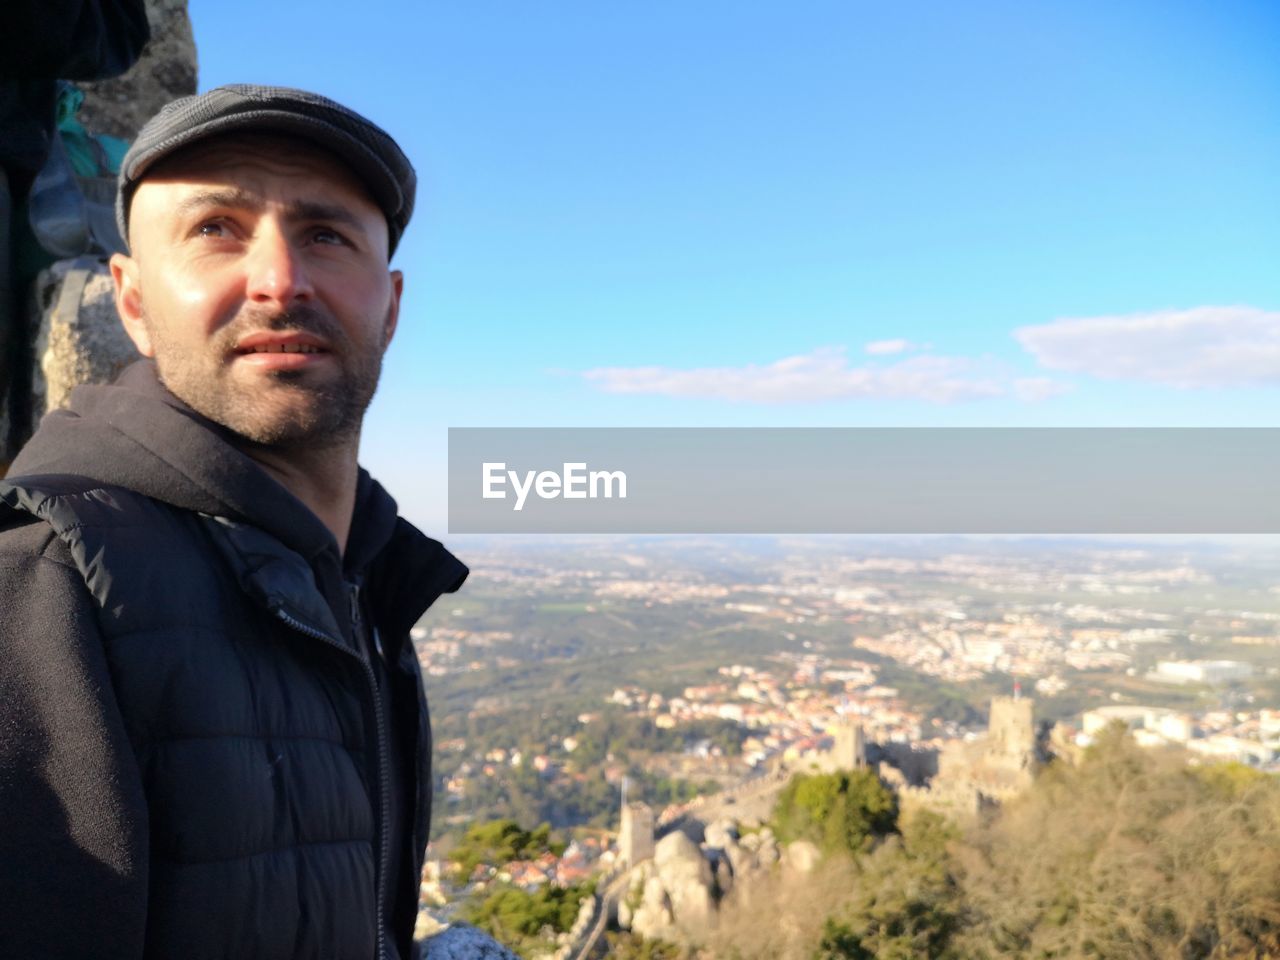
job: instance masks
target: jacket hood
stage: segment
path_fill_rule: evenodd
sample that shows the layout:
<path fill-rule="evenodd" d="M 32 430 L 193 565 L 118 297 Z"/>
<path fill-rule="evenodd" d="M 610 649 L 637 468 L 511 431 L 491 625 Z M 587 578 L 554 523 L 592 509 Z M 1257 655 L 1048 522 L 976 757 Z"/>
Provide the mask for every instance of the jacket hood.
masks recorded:
<path fill-rule="evenodd" d="M 325 549 L 337 553 L 336 539 L 317 516 L 259 465 L 233 445 L 231 432 L 188 408 L 161 384 L 152 361 L 141 360 L 128 367 L 113 384 L 78 386 L 72 393 L 69 408 L 50 412 L 10 468 L 7 479 L 53 475 L 81 476 L 99 484 L 123 487 L 177 507 L 257 526 L 314 564 Z M 467 569 L 441 546 L 398 517 L 395 501 L 361 468 L 352 528 L 342 566 L 359 573 L 380 559 L 378 566 L 392 568 L 380 580 L 423 584 L 423 577 L 438 584 L 430 597 L 459 588 Z M 388 547 L 396 562 L 388 563 Z"/>

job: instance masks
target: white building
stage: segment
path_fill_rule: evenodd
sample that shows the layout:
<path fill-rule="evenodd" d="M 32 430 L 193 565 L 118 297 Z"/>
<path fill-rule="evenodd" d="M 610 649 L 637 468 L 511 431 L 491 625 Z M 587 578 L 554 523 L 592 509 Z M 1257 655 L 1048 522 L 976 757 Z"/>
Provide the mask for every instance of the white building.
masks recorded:
<path fill-rule="evenodd" d="M 1171 743 L 1185 744 L 1192 738 L 1194 731 L 1192 720 L 1188 715 L 1167 709 L 1140 705 L 1115 705 L 1101 707 L 1085 712 L 1081 719 L 1082 734 L 1086 741 L 1091 741 L 1094 736 L 1115 721 L 1122 721 L 1131 732 L 1144 734 L 1135 738 L 1142 746 L 1153 746 Z"/>
<path fill-rule="evenodd" d="M 1248 679 L 1252 674 L 1252 667 L 1247 663 L 1228 660 L 1192 660 L 1190 661 L 1160 661 L 1157 666 L 1156 675 L 1159 679 L 1180 683 L 1194 683 L 1219 684 Z"/>
<path fill-rule="evenodd" d="M 1268 764 L 1276 758 L 1276 751 L 1270 746 L 1259 741 L 1224 735 L 1217 735 L 1189 742 L 1187 746 L 1192 752 L 1213 760 L 1222 761 L 1233 761 L 1258 766 Z"/>

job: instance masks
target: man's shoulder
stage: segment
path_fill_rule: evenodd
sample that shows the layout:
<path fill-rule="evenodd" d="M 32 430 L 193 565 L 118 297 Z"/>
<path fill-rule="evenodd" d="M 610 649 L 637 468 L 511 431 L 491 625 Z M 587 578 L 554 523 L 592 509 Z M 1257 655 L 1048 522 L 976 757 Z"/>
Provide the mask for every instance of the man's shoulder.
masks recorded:
<path fill-rule="evenodd" d="M 138 605 L 140 590 L 146 603 L 168 602 L 174 608 L 172 589 L 179 587 L 207 589 L 219 555 L 204 534 L 205 522 L 196 511 L 173 505 L 128 488 L 107 485 L 81 477 L 55 475 L 50 477 L 24 476 L 0 480 L 0 598 L 8 592 L 47 599 L 55 595 L 91 597 L 99 609 L 114 609 L 127 601 Z M 164 584 L 161 597 L 146 594 Z"/>
<path fill-rule="evenodd" d="M 95 488 L 102 488 L 100 484 L 86 477 L 69 474 L 36 475 L 32 474 L 0 478 L 0 531 L 29 525 L 32 520 L 45 521 L 42 526 L 52 526 L 56 532 L 61 520 L 64 524 L 69 518 L 68 506 L 77 499 L 92 496 Z"/>
<path fill-rule="evenodd" d="M 36 517 L 16 512 L 6 515 L 0 509 L 0 597 L 17 604 L 20 597 L 42 597 L 47 600 L 54 596 L 70 597 L 81 592 L 87 597 L 87 591 L 68 545 L 60 539 L 50 524 Z"/>
<path fill-rule="evenodd" d="M 77 528 L 96 525 L 113 515 L 125 515 L 127 502 L 132 498 L 150 499 L 126 489 L 104 485 L 89 478 L 67 474 L 52 474 L 0 478 L 0 564 L 10 570 L 44 561 L 78 570 L 67 536 L 75 538 Z"/>
<path fill-rule="evenodd" d="M 55 564 L 76 572 L 76 566 L 69 547 L 58 534 L 58 530 L 50 515 L 49 505 L 56 498 L 83 492 L 92 485 L 87 478 L 66 475 L 18 476 L 0 478 L 0 567 L 6 578 L 49 564 Z"/>
<path fill-rule="evenodd" d="M 0 566 L 7 566 L 39 560 L 44 560 L 74 567 L 68 548 L 59 539 L 51 525 L 32 515 L 14 512 L 7 516 L 0 512 Z"/>
<path fill-rule="evenodd" d="M 70 525 L 82 525 L 94 517 L 124 515 L 141 505 L 160 505 L 160 501 L 143 493 L 83 476 L 71 474 L 34 474 L 0 478 L 0 530 L 21 523 L 28 517 L 46 521 L 56 529 Z"/>

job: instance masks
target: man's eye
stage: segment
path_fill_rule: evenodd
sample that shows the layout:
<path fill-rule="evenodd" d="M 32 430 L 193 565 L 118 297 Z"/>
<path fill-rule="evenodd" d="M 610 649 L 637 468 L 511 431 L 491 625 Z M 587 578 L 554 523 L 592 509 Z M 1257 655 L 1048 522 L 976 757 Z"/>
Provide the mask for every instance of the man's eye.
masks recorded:
<path fill-rule="evenodd" d="M 209 221 L 198 225 L 196 232 L 197 236 L 212 238 L 222 238 L 230 235 L 227 225 L 221 221 Z"/>
<path fill-rule="evenodd" d="M 328 228 L 317 228 L 312 233 L 312 238 L 314 242 L 327 245 L 345 245 L 347 242 L 345 237 L 336 231 Z"/>

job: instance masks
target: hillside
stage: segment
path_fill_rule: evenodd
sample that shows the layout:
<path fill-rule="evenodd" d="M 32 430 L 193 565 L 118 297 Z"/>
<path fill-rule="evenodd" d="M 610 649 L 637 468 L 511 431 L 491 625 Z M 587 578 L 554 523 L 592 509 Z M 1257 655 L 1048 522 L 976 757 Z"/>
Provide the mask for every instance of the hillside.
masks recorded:
<path fill-rule="evenodd" d="M 1236 765 L 1188 767 L 1182 754 L 1142 750 L 1118 733 L 1102 738 L 1076 766 L 1052 765 L 1026 795 L 976 824 L 961 828 L 925 811 L 903 816 L 892 833 L 863 853 L 831 855 L 807 876 L 785 871 L 759 879 L 746 898 L 739 889 L 722 907 L 715 930 L 695 948 L 620 939 L 616 955 L 716 958 L 796 958 L 800 960 L 1000 960 L 1032 957 L 1059 960 L 1264 960 L 1280 956 L 1280 781 Z M 815 822 L 812 836 L 823 836 L 825 825 Z M 849 810 L 831 808 L 847 821 Z"/>

